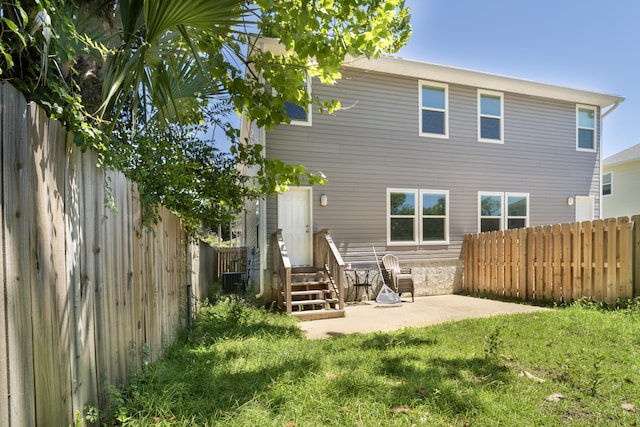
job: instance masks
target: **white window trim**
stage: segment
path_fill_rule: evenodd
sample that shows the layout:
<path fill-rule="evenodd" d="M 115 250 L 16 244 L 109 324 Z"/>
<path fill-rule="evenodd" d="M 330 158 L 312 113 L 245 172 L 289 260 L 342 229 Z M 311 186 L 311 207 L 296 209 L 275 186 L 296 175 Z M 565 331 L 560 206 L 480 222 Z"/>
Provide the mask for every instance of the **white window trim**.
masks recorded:
<path fill-rule="evenodd" d="M 508 216 L 508 196 L 525 197 L 527 201 L 526 208 L 525 227 L 529 227 L 530 219 L 530 193 L 508 192 L 498 192 L 478 191 L 478 220 L 477 229 L 479 234 L 481 231 L 481 220 L 484 218 L 491 219 L 491 218 L 495 219 L 495 216 L 481 216 L 481 200 L 482 196 L 499 196 L 501 200 L 500 230 L 507 230 L 509 218 L 524 218 L 521 216 Z"/>
<path fill-rule="evenodd" d="M 597 142 L 598 138 L 598 111 L 596 106 L 576 104 L 576 150 L 583 152 L 596 152 L 598 144 Z M 590 149 L 586 148 L 581 148 L 579 145 L 579 129 L 582 128 L 579 124 L 579 109 L 586 109 L 594 111 L 594 128 L 583 128 L 587 129 L 593 130 L 593 148 Z"/>
<path fill-rule="evenodd" d="M 419 227 L 418 231 L 421 245 L 442 245 L 449 244 L 449 190 L 424 189 L 419 191 Z M 427 241 L 423 240 L 423 223 L 422 219 L 426 217 L 435 218 L 441 218 L 444 216 L 437 216 L 433 215 L 425 216 L 423 213 L 423 194 L 445 194 L 445 213 L 444 217 L 445 221 L 445 240 L 435 241 Z"/>
<path fill-rule="evenodd" d="M 419 80 L 418 84 L 419 100 L 419 109 L 418 113 L 419 123 L 419 136 L 445 139 L 449 139 L 449 109 L 448 96 L 449 92 L 448 88 L 448 84 L 423 80 Z M 444 134 L 431 133 L 422 131 L 423 128 L 422 123 L 422 111 L 425 109 L 444 112 Z M 445 105 L 444 109 L 428 108 L 423 108 L 422 95 L 422 90 L 423 86 L 429 86 L 444 89 L 445 101 Z"/>
<path fill-rule="evenodd" d="M 504 144 L 504 94 L 501 92 L 492 91 L 488 90 L 478 89 L 477 94 L 477 131 L 478 141 L 483 142 L 499 144 Z M 500 120 L 500 139 L 481 138 L 481 118 L 483 117 L 496 118 Z M 481 96 L 484 95 L 495 96 L 500 98 L 500 116 L 489 115 L 481 113 Z"/>
<path fill-rule="evenodd" d="M 601 189 L 601 196 L 606 197 L 613 195 L 613 187 L 614 189 L 613 182 L 613 173 L 611 172 L 604 172 L 602 175 L 602 179 L 601 184 L 602 188 Z M 610 189 L 610 193 L 608 194 L 604 194 L 604 178 L 605 174 L 610 176 L 609 183 Z"/>
<path fill-rule="evenodd" d="M 387 233 L 387 245 L 392 246 L 400 246 L 417 245 L 418 243 L 416 232 L 417 233 L 419 223 L 418 218 L 418 210 L 420 205 L 419 196 L 419 192 L 417 189 L 395 188 L 387 188 L 386 203 Z M 413 217 L 414 221 L 414 235 L 412 241 L 404 241 L 400 242 L 391 240 L 391 225 L 390 202 L 390 195 L 394 192 L 410 193 L 414 194 L 415 200 L 414 213 Z"/>

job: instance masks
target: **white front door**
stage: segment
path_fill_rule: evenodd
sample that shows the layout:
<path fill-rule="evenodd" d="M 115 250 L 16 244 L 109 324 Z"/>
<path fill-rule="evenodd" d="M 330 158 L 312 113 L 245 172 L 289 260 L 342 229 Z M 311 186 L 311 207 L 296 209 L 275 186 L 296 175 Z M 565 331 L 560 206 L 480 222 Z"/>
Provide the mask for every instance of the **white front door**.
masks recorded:
<path fill-rule="evenodd" d="M 594 198 L 590 196 L 575 196 L 575 216 L 576 222 L 589 221 L 594 220 Z"/>
<path fill-rule="evenodd" d="M 296 187 L 278 195 L 278 226 L 282 231 L 287 251 L 292 265 L 312 265 L 313 258 L 312 247 L 312 215 L 311 200 L 312 189 L 309 187 Z"/>

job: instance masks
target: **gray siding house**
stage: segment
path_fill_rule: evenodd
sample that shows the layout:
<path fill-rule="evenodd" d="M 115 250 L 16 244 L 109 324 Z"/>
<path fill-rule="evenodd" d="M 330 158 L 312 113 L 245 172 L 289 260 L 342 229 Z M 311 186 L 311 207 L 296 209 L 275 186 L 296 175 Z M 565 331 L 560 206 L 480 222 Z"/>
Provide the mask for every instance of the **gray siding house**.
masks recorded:
<path fill-rule="evenodd" d="M 600 214 L 601 130 L 604 117 L 625 99 L 621 97 L 392 57 L 376 59 L 351 59 L 343 64 L 342 77 L 333 87 L 311 81 L 313 97 L 341 100 L 342 109 L 332 114 L 322 114 L 314 106 L 308 114 L 292 108 L 292 122 L 267 132 L 243 121 L 242 135 L 265 146 L 265 155 L 325 173 L 329 183 L 320 187 L 301 187 L 249 206 L 244 219 L 244 238 L 254 257 L 251 279 L 260 297 L 273 298 L 275 287 L 270 239 L 275 230 L 282 228 L 292 265 L 312 263 L 312 234 L 327 228 L 347 267 L 375 266 L 374 247 L 378 258 L 389 252 L 398 256 L 403 266 L 411 267 L 417 296 L 456 292 L 461 288 L 462 269 L 461 248 L 465 233 L 568 222 L 597 218 Z"/>

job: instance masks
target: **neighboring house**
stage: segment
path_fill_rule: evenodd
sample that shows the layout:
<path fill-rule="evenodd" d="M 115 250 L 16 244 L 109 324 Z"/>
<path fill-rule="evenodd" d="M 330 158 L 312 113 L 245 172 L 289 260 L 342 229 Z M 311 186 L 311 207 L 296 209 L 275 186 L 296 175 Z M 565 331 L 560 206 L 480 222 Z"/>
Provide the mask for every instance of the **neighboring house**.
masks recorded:
<path fill-rule="evenodd" d="M 602 175 L 602 217 L 605 218 L 640 215 L 640 190 L 638 186 L 640 182 L 640 144 L 638 144 L 611 156 L 603 160 Z"/>
<path fill-rule="evenodd" d="M 245 244 L 254 248 L 256 270 L 251 279 L 260 281 L 260 295 L 269 299 L 275 290 L 270 239 L 276 229 L 282 228 L 292 264 L 310 264 L 312 259 L 312 232 L 327 228 L 346 264 L 375 266 L 374 246 L 379 259 L 388 252 L 398 256 L 403 266 L 411 267 L 417 295 L 451 293 L 461 289 L 462 267 L 461 245 L 466 233 L 559 223 L 596 218 L 600 215 L 600 178 L 601 126 L 603 117 L 625 99 L 621 97 L 398 58 L 384 57 L 377 59 L 353 59 L 344 63 L 341 79 L 333 86 L 322 85 L 314 79 L 309 87 L 315 97 L 340 100 L 343 109 L 331 114 L 323 114 L 314 106 L 308 115 L 297 110 L 295 120 L 268 132 L 244 122 L 242 132 L 251 142 L 264 144 L 266 156 L 305 166 L 310 170 L 322 171 L 330 181 L 322 187 L 299 187 L 249 207 L 245 219 Z"/>

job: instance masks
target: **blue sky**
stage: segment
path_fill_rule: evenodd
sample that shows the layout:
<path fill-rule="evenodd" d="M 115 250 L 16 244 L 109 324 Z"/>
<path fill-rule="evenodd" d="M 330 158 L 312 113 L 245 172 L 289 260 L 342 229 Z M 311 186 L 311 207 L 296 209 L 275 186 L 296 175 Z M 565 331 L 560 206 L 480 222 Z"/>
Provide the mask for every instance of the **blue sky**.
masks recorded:
<path fill-rule="evenodd" d="M 536 0 L 532 1 L 512 0 L 407 0 L 407 6 L 411 7 L 413 34 L 407 46 L 400 50 L 395 56 L 575 88 L 623 96 L 627 99 L 603 121 L 603 157 L 607 157 L 640 142 L 640 0 Z"/>

